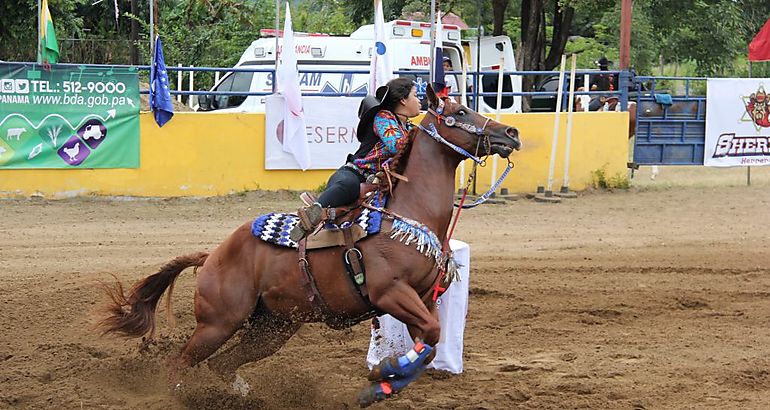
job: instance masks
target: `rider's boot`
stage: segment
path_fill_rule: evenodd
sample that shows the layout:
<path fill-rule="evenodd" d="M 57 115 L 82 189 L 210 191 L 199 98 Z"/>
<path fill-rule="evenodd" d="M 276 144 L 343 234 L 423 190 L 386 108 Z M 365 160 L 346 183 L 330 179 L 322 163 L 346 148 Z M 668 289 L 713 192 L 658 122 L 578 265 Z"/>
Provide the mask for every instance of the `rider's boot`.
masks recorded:
<path fill-rule="evenodd" d="M 300 208 L 297 213 L 299 218 L 299 222 L 291 231 L 289 236 L 294 242 L 298 242 L 306 236 L 314 231 L 327 217 L 327 210 L 321 206 L 322 205 L 317 202 L 308 206 Z"/>

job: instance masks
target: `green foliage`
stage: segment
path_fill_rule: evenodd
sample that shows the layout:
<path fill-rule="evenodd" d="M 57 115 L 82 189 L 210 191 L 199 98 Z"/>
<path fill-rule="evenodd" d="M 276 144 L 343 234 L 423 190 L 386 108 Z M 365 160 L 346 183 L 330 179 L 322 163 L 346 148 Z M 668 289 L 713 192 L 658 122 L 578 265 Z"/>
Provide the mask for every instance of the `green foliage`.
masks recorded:
<path fill-rule="evenodd" d="M 348 35 L 358 28 L 352 21 L 347 14 L 343 6 L 343 0 L 327 0 L 325 1 L 307 1 L 298 3 L 292 9 L 292 22 L 295 30 L 305 32 L 319 32 L 337 35 Z M 323 18 L 318 18 L 318 16 L 323 16 Z"/>
<path fill-rule="evenodd" d="M 515 37 L 520 35 L 521 31 L 521 18 L 517 16 L 513 16 L 508 18 L 503 25 L 504 32 L 508 34 L 514 41 L 515 46 L 516 41 Z"/>
<path fill-rule="evenodd" d="M 747 46 L 756 31 L 749 32 L 745 23 L 744 5 L 757 2 L 752 0 L 650 0 L 641 7 L 641 12 L 648 14 L 654 31 L 655 41 L 659 45 L 658 52 L 664 61 L 682 63 L 690 60 L 696 64 L 696 76 L 734 75 L 733 62 L 737 56 L 746 53 Z M 761 7 L 766 11 L 765 18 L 770 14 L 770 7 L 766 1 Z"/>
<path fill-rule="evenodd" d="M 35 61 L 37 52 L 38 32 L 37 33 L 38 21 L 37 0 L 18 0 L 14 1 L 0 1 L 0 59 L 12 61 Z M 56 35 L 60 43 L 67 38 L 83 34 L 83 17 L 75 12 L 85 4 L 90 4 L 85 0 L 49 0 L 49 10 L 54 21 Z M 66 50 L 60 46 L 61 55 L 62 59 L 66 57 Z"/>
<path fill-rule="evenodd" d="M 167 0 L 161 3 L 159 14 L 164 17 L 157 29 L 164 42 L 165 60 L 185 65 L 208 66 L 230 66 L 237 62 L 245 48 L 258 37 L 259 28 L 274 27 L 274 3 L 269 0 L 221 0 L 217 2 L 210 2 L 203 0 Z"/>
<path fill-rule="evenodd" d="M 610 190 L 621 189 L 625 190 L 630 188 L 630 179 L 625 175 L 618 173 L 612 176 L 607 176 L 607 165 L 605 165 L 601 168 L 591 172 L 592 183 L 592 187 L 596 189 Z"/>

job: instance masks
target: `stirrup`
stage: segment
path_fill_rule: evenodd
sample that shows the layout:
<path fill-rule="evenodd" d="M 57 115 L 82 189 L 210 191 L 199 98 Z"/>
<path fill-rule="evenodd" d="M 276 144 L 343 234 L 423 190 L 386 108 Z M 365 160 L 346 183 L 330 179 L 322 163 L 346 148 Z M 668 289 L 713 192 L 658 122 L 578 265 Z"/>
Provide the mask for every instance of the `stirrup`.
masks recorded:
<path fill-rule="evenodd" d="M 318 201 L 316 198 L 312 193 L 308 192 L 302 192 L 299 197 L 302 202 L 307 206 L 311 206 Z"/>
<path fill-rule="evenodd" d="M 313 203 L 312 205 L 305 207 L 299 209 L 297 213 L 299 220 L 296 226 L 291 231 L 289 236 L 292 241 L 298 242 L 317 228 L 326 217 L 327 213 L 325 209 L 318 203 Z"/>

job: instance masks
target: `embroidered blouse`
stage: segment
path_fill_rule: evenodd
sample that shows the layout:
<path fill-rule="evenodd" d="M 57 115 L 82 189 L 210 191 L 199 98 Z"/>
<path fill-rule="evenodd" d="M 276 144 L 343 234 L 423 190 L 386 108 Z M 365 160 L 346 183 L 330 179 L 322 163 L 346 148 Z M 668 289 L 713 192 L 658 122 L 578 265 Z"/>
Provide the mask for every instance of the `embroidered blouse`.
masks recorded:
<path fill-rule="evenodd" d="M 403 149 L 407 142 L 407 135 L 414 125 L 409 121 L 403 126 L 392 112 L 385 110 L 381 110 L 376 115 L 373 121 L 374 132 L 378 139 L 373 148 L 365 157 L 353 160 L 353 164 L 365 173 L 374 173 L 380 170 L 384 162 L 392 158 Z"/>

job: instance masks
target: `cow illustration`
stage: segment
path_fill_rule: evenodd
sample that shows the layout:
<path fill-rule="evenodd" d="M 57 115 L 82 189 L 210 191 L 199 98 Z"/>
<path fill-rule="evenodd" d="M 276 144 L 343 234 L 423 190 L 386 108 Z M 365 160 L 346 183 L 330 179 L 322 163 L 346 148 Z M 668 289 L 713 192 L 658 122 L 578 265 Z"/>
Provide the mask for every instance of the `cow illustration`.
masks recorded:
<path fill-rule="evenodd" d="M 6 136 L 7 140 L 11 140 L 11 138 L 15 138 L 18 142 L 19 140 L 21 135 L 27 131 L 26 128 L 10 128 L 7 130 L 7 134 Z"/>

